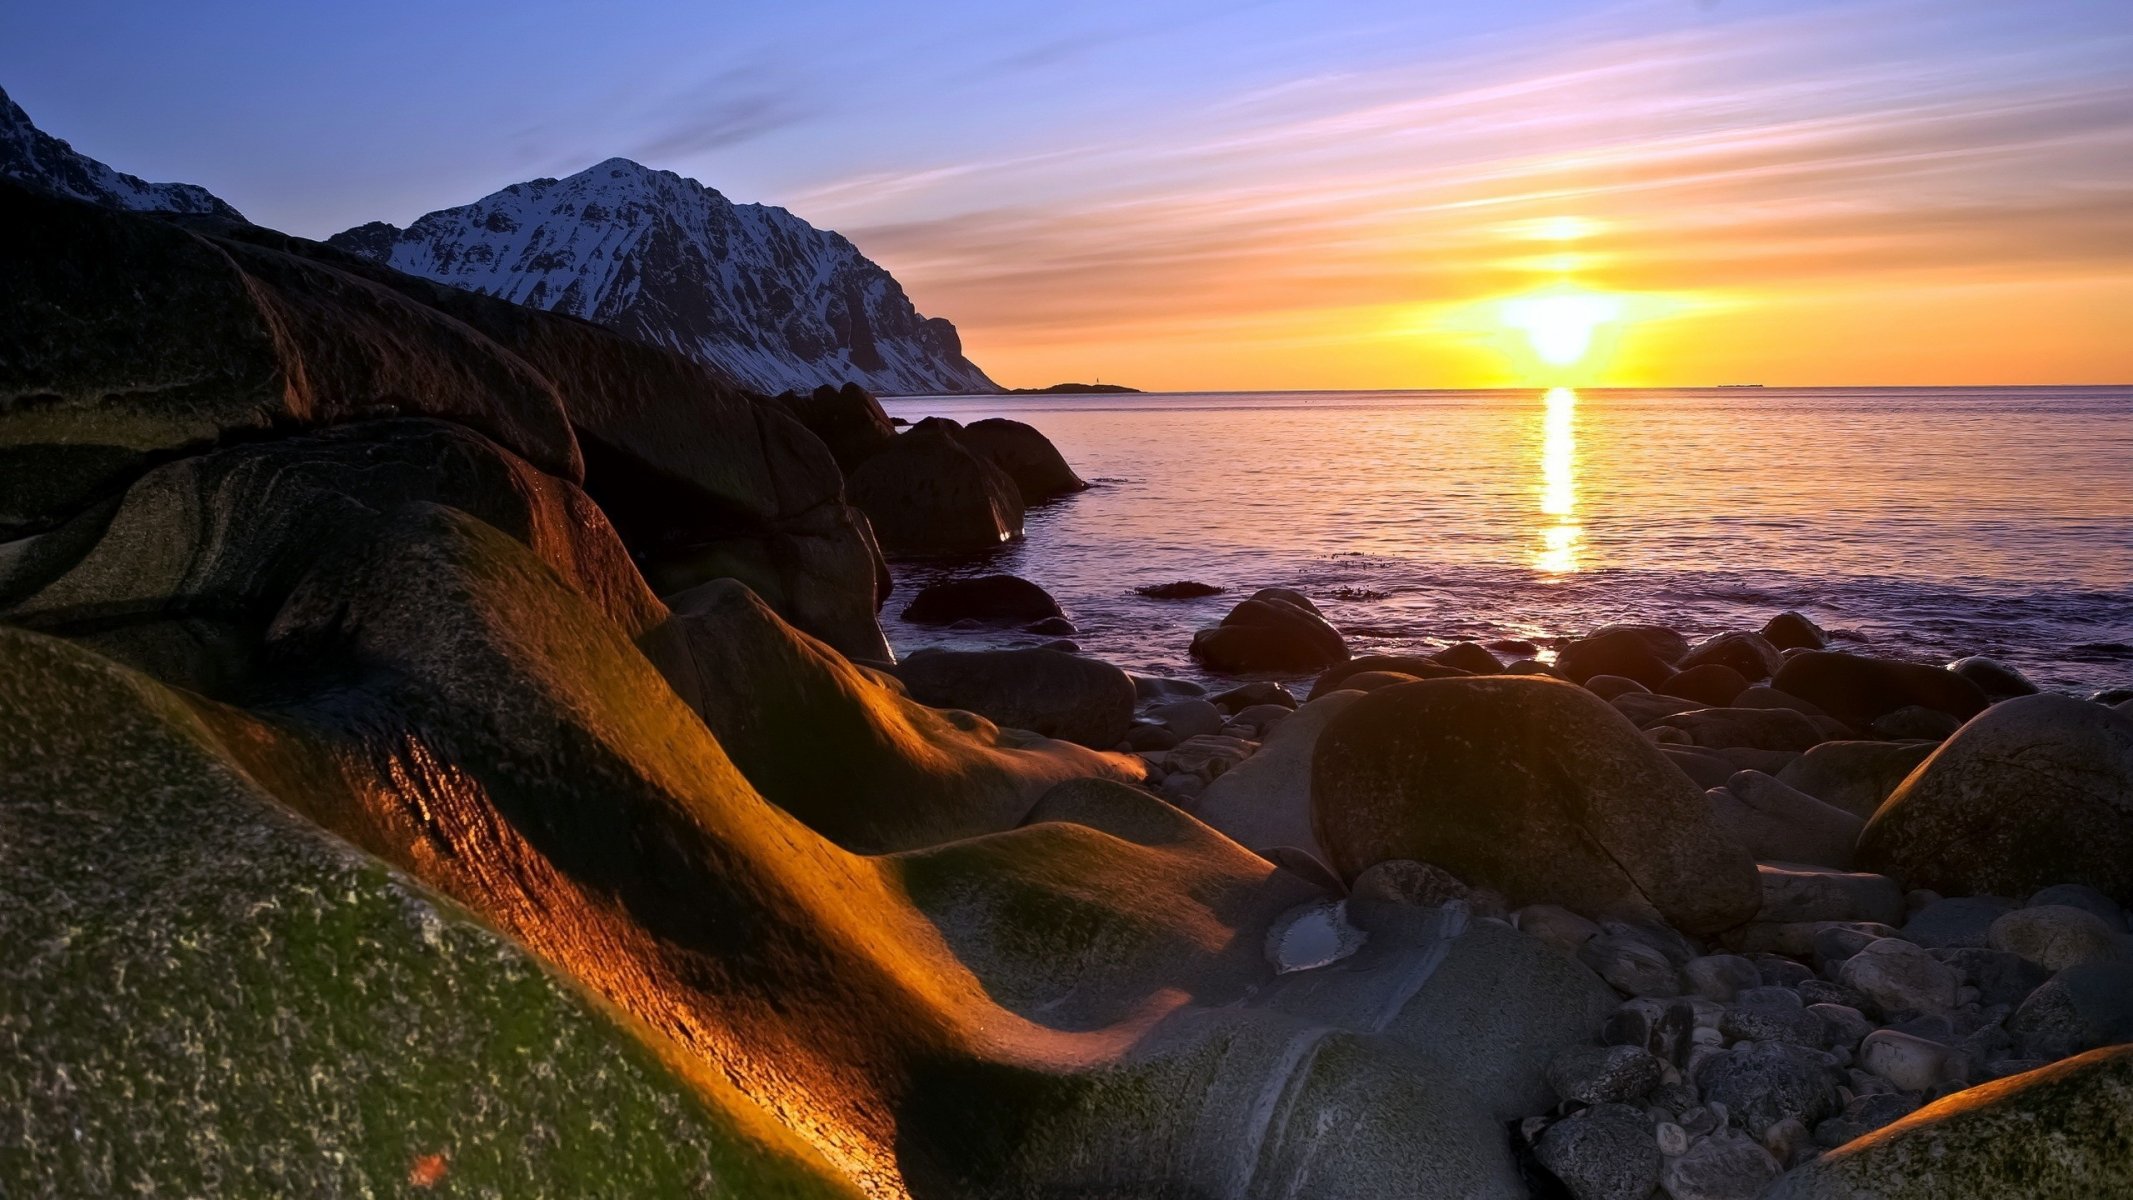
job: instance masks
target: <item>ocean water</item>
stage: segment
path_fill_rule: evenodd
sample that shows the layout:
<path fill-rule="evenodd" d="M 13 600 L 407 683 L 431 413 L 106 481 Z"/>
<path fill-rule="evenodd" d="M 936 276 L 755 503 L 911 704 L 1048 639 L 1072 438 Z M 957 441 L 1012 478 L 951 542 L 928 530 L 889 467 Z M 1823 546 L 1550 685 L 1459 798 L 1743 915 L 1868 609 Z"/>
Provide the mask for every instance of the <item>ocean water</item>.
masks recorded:
<path fill-rule="evenodd" d="M 952 631 L 906 624 L 896 615 L 922 585 L 947 577 L 1006 571 L 1037 581 L 1062 602 L 1084 651 L 1135 671 L 1211 680 L 1187 655 L 1191 634 L 1260 586 L 1296 587 L 1316 599 L 1359 656 L 1510 636 L 1546 643 L 1619 619 L 1662 622 L 1692 636 L 1753 627 L 1787 607 L 1864 638 L 1871 652 L 1931 661 L 1984 652 L 2018 666 L 2041 685 L 2072 692 L 2133 685 L 2133 387 L 2067 388 L 1536 390 L 884 398 L 892 416 L 1022 419 L 1046 433 L 1093 488 L 1030 511 L 1025 537 L 981 556 L 899 560 L 884 620 L 894 647 L 1008 645 L 1039 640 L 1009 631 Z M 1134 588 L 1180 578 L 1225 586 L 1229 594 L 1186 602 L 1145 600 Z"/>

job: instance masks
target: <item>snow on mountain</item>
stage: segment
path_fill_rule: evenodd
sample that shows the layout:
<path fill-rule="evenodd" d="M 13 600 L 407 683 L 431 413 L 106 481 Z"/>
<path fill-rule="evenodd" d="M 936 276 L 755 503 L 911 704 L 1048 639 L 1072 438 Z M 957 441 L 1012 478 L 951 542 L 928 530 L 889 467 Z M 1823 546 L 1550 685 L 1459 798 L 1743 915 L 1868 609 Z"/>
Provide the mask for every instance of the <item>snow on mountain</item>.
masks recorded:
<path fill-rule="evenodd" d="M 0 89 L 0 175 L 65 196 L 123 209 L 217 215 L 238 220 L 244 219 L 236 209 L 197 185 L 178 183 L 152 183 L 114 169 L 73 149 L 69 144 L 38 129 L 23 110 Z"/>
<path fill-rule="evenodd" d="M 780 207 L 733 203 L 693 180 L 616 157 L 565 179 L 540 179 L 513 185 L 471 204 L 427 214 L 403 230 L 379 221 L 337 234 L 328 243 L 404 272 L 512 301 L 585 318 L 722 368 L 745 386 L 767 393 L 854 382 L 878 394 L 997 392 L 1000 388 L 963 355 L 957 332 L 946 319 L 921 317 L 896 281 L 840 234 L 815 228 Z"/>

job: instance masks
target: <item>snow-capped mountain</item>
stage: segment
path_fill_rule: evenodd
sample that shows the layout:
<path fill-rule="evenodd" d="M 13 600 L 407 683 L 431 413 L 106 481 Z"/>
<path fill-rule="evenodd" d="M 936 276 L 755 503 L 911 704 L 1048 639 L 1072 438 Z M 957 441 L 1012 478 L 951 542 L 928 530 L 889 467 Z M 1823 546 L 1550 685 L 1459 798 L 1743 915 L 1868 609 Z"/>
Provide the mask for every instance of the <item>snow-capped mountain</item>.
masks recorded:
<path fill-rule="evenodd" d="M 381 222 L 346 230 L 328 243 L 401 271 L 535 307 L 577 315 L 721 368 L 745 386 L 767 393 L 852 382 L 876 393 L 998 392 L 1000 388 L 962 354 L 959 336 L 947 320 L 920 316 L 897 282 L 840 234 L 815 228 L 782 208 L 733 202 L 692 180 L 616 157 L 565 179 L 540 179 L 513 185 L 469 205 L 430 213 L 403 230 Z"/>
<path fill-rule="evenodd" d="M 40 131 L 24 111 L 0 89 L 0 175 L 65 196 L 127 210 L 209 214 L 243 221 L 239 211 L 198 185 L 179 183 L 152 183 L 114 169 L 73 149 L 67 142 Z"/>

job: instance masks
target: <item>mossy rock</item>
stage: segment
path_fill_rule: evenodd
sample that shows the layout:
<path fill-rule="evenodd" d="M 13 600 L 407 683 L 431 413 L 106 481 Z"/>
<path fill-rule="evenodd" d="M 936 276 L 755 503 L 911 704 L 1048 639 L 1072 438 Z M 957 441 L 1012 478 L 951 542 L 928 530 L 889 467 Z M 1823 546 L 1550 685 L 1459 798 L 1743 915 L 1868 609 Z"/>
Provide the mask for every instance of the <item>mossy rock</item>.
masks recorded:
<path fill-rule="evenodd" d="M 853 1194 L 754 1112 L 733 1111 L 658 1060 L 622 1019 L 446 900 L 282 811 L 218 753 L 187 707 L 156 684 L 65 643 L 0 627 L 0 892 L 0 1041 L 11 1046 L 0 1080 L 0 1190 L 6 1195 L 392 1195 L 423 1187 L 463 1196 L 845 1196 Z"/>

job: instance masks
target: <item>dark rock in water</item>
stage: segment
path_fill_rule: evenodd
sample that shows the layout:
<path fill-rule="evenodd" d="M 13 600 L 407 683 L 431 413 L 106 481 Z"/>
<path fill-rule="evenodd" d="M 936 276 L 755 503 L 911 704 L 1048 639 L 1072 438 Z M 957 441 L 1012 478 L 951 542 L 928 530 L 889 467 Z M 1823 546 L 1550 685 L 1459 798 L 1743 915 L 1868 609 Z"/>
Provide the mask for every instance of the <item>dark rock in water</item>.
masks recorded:
<path fill-rule="evenodd" d="M 1707 663 L 1685 669 L 1671 677 L 1656 689 L 1659 693 L 1698 701 L 1715 708 L 1729 707 L 1737 696 L 1748 688 L 1748 680 L 1733 668 L 1721 663 Z"/>
<path fill-rule="evenodd" d="M 1532 641 L 1515 638 L 1492 639 L 1483 644 L 1486 649 L 1511 656 L 1518 659 L 1531 659 L 1539 653 L 1540 647 Z"/>
<path fill-rule="evenodd" d="M 999 724 L 1105 750 L 1120 742 L 1132 720 L 1136 690 L 1127 674 L 1114 666 L 1076 655 L 1034 650 L 943 651 L 909 658 L 895 670 L 914 700 L 933 707 L 973 711 Z"/>
<path fill-rule="evenodd" d="M 2098 706 L 2061 696 L 2040 695 L 2006 700 L 1962 728 L 1904 782 L 1868 823 L 1860 841 L 1860 862 L 1909 883 L 1953 895 L 2025 895 L 2056 882 L 2091 885 L 2122 905 L 2133 902 L 2133 721 Z"/>
<path fill-rule="evenodd" d="M 1838 1110 L 1839 1098 L 1833 1070 L 1817 1052 L 1800 1046 L 1776 1042 L 1746 1042 L 1705 1060 L 1694 1075 L 1705 1101 L 1725 1104 L 1730 1120 L 1743 1128 L 1760 1132 L 1780 1120 L 1797 1119 L 1810 1126 Z"/>
<path fill-rule="evenodd" d="M 1663 1161 L 1652 1135 L 1651 1121 L 1641 1109 L 1623 1104 L 1600 1104 L 1552 1124 L 1539 1136 L 1534 1148 L 1538 1162 L 1569 1188 L 1574 1200 L 1645 1200 L 1658 1182 Z"/>
<path fill-rule="evenodd" d="M 1961 725 L 1961 721 L 1949 714 L 1929 707 L 1911 705 L 1893 711 L 1875 719 L 1867 728 L 1867 732 L 1885 739 L 1903 741 L 1940 741 L 1954 734 Z"/>
<path fill-rule="evenodd" d="M 1023 532 L 1024 503 L 1018 485 L 986 456 L 963 443 L 961 425 L 931 417 L 910 428 L 852 472 L 846 483 L 850 502 L 866 514 L 883 549 L 895 553 L 969 552 L 995 548 Z"/>
<path fill-rule="evenodd" d="M 1554 665 L 1527 658 L 1508 663 L 1504 667 L 1504 673 L 1516 675 L 1536 675 L 1567 680 L 1566 676 Z"/>
<path fill-rule="evenodd" d="M 1774 676 L 1772 686 L 1817 705 L 1832 716 L 1856 728 L 1864 728 L 1878 717 L 1910 705 L 1921 705 L 1966 720 L 1985 710 L 1989 700 L 1973 682 L 1940 667 L 1829 651 L 1811 651 L 1788 658 Z"/>
<path fill-rule="evenodd" d="M 1777 773 L 1779 781 L 1864 819 L 1870 818 L 1897 786 L 1935 750 L 1931 743 L 1902 744 L 1868 741 L 1830 741 L 1815 746 Z"/>
<path fill-rule="evenodd" d="M 1152 599 L 1169 600 L 1192 599 L 1221 594 L 1225 588 L 1195 581 L 1175 581 L 1167 583 L 1141 586 L 1134 590 L 1138 594 Z"/>
<path fill-rule="evenodd" d="M 1952 1095 L 1860 1137 L 1790 1172 L 1764 1195 L 1764 1200 L 1948 1200 L 1955 1197 L 2099 1197 L 2133 1194 L 2133 1050 L 2129 1046 L 2097 1051 Z"/>
<path fill-rule="evenodd" d="M 1734 632 L 1717 635 L 1693 647 L 1679 660 L 1679 668 L 1686 670 L 1710 664 L 1728 666 L 1750 683 L 1772 677 L 1784 662 L 1777 648 L 1761 635 L 1756 633 Z"/>
<path fill-rule="evenodd" d="M 1320 670 L 1350 657 L 1344 640 L 1307 598 L 1289 589 L 1263 589 L 1236 606 L 1217 627 L 1200 630 L 1193 638 L 1191 654 L 1216 670 L 1236 672 L 1262 671 L 1299 673 Z"/>
<path fill-rule="evenodd" d="M 827 446 L 841 469 L 849 476 L 858 466 L 888 446 L 897 437 L 896 429 L 875 398 L 856 383 L 845 383 L 841 388 L 824 385 L 807 394 L 785 393 L 776 402 Z"/>
<path fill-rule="evenodd" d="M 1572 682 L 1582 683 L 1596 675 L 1611 675 L 1632 679 L 1652 689 L 1660 686 L 1675 673 L 1673 661 L 1654 650 L 1656 636 L 1644 627 L 1615 626 L 1567 644 L 1558 651 L 1556 664 Z"/>
<path fill-rule="evenodd" d="M 1368 672 L 1390 672 L 1413 676 L 1418 679 L 1467 677 L 1469 672 L 1447 665 L 1425 656 L 1389 655 L 1367 655 L 1341 662 L 1326 669 L 1314 683 L 1308 698 L 1312 699 L 1346 688 L 1348 678 Z"/>
<path fill-rule="evenodd" d="M 1380 860 L 1404 857 L 1439 864 L 1470 883 L 1499 890 L 1514 904 L 1558 903 L 1575 910 L 1661 918 L 1675 928 L 1697 933 L 1722 928 L 1752 917 L 1761 899 L 1753 859 L 1717 829 L 1694 785 L 1603 701 L 1580 688 L 1537 677 L 1499 677 L 1425 681 L 1367 695 L 1328 726 L 1315 751 L 1311 793 L 1314 823 L 1332 866 L 1348 878 Z"/>
<path fill-rule="evenodd" d="M 1797 611 L 1788 610 L 1770 619 L 1761 631 L 1761 636 L 1779 651 L 1798 649 L 1821 650 L 1829 643 L 1829 634 L 1813 621 Z"/>
<path fill-rule="evenodd" d="M 2038 693 L 2039 689 L 2018 670 L 1993 658 L 1981 655 L 1970 655 L 1947 664 L 1950 671 L 1976 684 L 1990 699 L 1997 700 Z"/>
<path fill-rule="evenodd" d="M 1077 476 L 1052 443 L 1040 432 L 1026 423 L 1002 418 L 988 418 L 963 426 L 958 435 L 964 444 L 989 459 L 1015 482 L 1025 505 L 1032 505 L 1063 495 L 1087 489 L 1088 484 Z"/>
<path fill-rule="evenodd" d="M 2113 707 L 2121 707 L 2129 702 L 2133 702 L 2133 688 L 2117 687 L 2097 691 L 2088 697 L 2091 702 Z"/>
<path fill-rule="evenodd" d="M 1080 631 L 1078 627 L 1062 617 L 1046 617 L 1022 627 L 1022 632 L 1062 639 L 1058 641 L 1045 643 L 1046 647 L 1078 652 L 1078 644 L 1063 639 Z"/>
<path fill-rule="evenodd" d="M 1136 675 L 1132 677 L 1137 700 L 1143 702 L 1153 702 L 1185 697 L 1200 697 L 1206 695 L 1206 687 L 1192 680 Z"/>
<path fill-rule="evenodd" d="M 1582 682 L 1584 687 L 1605 699 L 1611 700 L 1620 695 L 1649 693 L 1650 689 L 1638 681 L 1621 676 L 1609 675 L 1595 675 Z M 1678 697 L 1685 699 L 1694 699 L 1689 697 Z"/>
<path fill-rule="evenodd" d="M 1614 637 L 1619 634 L 1627 634 L 1638 638 L 1656 655 L 1670 664 L 1679 664 L 1689 649 L 1689 643 L 1682 635 L 1666 627 L 1653 624 L 1617 623 L 1604 626 L 1590 632 L 1585 640 Z"/>
<path fill-rule="evenodd" d="M 1665 723 L 1686 732 L 1695 745 L 1719 749 L 1742 748 L 1773 751 L 1805 751 L 1825 740 L 1821 730 L 1811 718 L 1788 709 L 1703 708 L 1669 715 Z"/>
<path fill-rule="evenodd" d="M 1475 675 L 1482 675 L 1503 673 L 1503 665 L 1492 653 L 1480 646 L 1470 642 L 1460 642 L 1431 656 L 1440 663 Z"/>
<path fill-rule="evenodd" d="M 1297 699 L 1280 683 L 1269 681 L 1254 681 L 1213 696 L 1215 705 L 1227 713 L 1234 714 L 1250 707 L 1265 704 L 1275 704 L 1292 710 L 1298 707 Z"/>
<path fill-rule="evenodd" d="M 2030 1057 L 2056 1058 L 2101 1046 L 2133 1041 L 2133 964 L 2118 961 L 2087 963 L 2063 969 L 2035 988 L 2007 1020 L 2007 1027 Z"/>
<path fill-rule="evenodd" d="M 924 588 L 903 611 L 904 620 L 926 624 L 944 624 L 967 618 L 989 621 L 1033 621 L 1064 616 L 1057 602 L 1041 586 L 1011 574 L 993 574 L 973 578 L 948 580 Z M 1029 632 L 1051 633 L 1055 630 L 1033 630 Z M 1057 632 L 1072 633 L 1071 627 Z"/>

